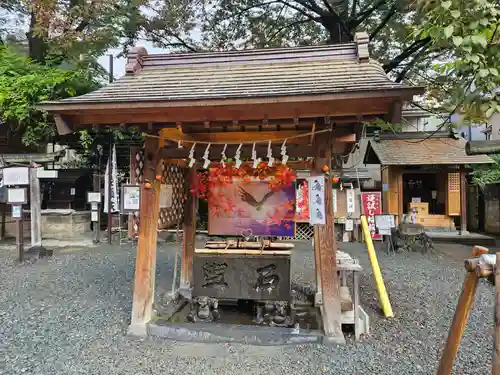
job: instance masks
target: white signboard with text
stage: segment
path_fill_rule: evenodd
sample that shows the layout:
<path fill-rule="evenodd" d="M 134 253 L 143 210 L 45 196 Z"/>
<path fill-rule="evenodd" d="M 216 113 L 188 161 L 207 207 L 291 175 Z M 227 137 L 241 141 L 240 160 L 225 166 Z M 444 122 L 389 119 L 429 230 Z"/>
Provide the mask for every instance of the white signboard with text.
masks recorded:
<path fill-rule="evenodd" d="M 325 196 L 325 178 L 321 174 L 321 176 L 308 177 L 309 193 L 309 222 L 312 226 L 317 224 L 322 225 L 326 223 Z"/>
<path fill-rule="evenodd" d="M 3 184 L 7 186 L 20 185 L 29 185 L 29 167 L 12 167 L 3 169 Z"/>

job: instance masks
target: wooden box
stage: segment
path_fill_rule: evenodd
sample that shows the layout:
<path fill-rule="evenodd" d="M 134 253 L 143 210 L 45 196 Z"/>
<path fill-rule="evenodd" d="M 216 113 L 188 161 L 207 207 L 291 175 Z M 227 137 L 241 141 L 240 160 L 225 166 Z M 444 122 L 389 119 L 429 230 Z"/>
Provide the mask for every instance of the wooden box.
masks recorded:
<path fill-rule="evenodd" d="M 416 208 L 417 216 L 420 215 L 429 215 L 429 204 L 426 202 L 422 202 L 418 203 L 414 202 L 412 202 L 408 204 L 408 213 L 412 214 L 411 213 L 413 208 Z"/>
<path fill-rule="evenodd" d="M 417 215 L 417 224 L 421 224 L 425 227 L 429 227 L 450 228 L 454 228 L 455 225 L 453 220 L 451 217 L 444 215 Z"/>

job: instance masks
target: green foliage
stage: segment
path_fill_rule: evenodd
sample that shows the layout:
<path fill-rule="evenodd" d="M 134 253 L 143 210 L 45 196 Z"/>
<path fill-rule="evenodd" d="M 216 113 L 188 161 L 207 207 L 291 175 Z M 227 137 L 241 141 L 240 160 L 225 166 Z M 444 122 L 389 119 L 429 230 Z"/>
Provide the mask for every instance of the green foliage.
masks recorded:
<path fill-rule="evenodd" d="M 0 117 L 17 135 L 22 137 L 23 143 L 28 146 L 37 146 L 40 141 L 54 135 L 54 124 L 47 114 L 36 109 L 36 104 L 42 101 L 55 100 L 82 94 L 96 88 L 97 84 L 92 78 L 91 72 L 82 69 L 66 70 L 35 63 L 4 46 L 0 46 Z"/>
<path fill-rule="evenodd" d="M 473 170 L 473 175 L 472 182 L 477 185 L 478 185 L 482 188 L 489 184 L 496 183 L 500 181 L 500 155 L 493 155 L 491 156 L 495 163 L 496 164 L 473 166 L 474 172 Z"/>
<path fill-rule="evenodd" d="M 421 4 L 421 11 L 423 15 L 421 26 L 416 29 L 416 35 L 421 38 L 431 38 L 432 46 L 448 52 L 444 59 L 435 61 L 434 68 L 434 74 L 440 78 L 439 84 L 445 87 L 447 94 L 440 99 L 447 101 L 448 108 L 457 108 L 464 114 L 465 118 L 477 121 L 490 117 L 495 113 L 500 111 L 499 89 L 500 85 L 499 63 L 500 59 L 500 8 L 498 2 L 486 0 L 472 0 L 467 2 L 460 0 L 449 0 L 440 2 L 423 0 Z M 437 93 L 443 93 L 443 87 L 434 87 Z"/>
<path fill-rule="evenodd" d="M 391 132 L 400 132 L 404 129 L 404 125 L 402 124 L 395 124 L 387 122 L 381 119 L 378 118 L 370 122 L 366 122 L 364 123 L 366 127 L 379 129 L 381 130 Z"/>

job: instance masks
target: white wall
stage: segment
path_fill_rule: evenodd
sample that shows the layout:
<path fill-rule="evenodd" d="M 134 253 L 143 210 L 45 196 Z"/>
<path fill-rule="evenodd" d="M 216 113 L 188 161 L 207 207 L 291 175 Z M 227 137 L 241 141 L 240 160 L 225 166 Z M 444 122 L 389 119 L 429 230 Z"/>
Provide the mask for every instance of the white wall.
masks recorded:
<path fill-rule="evenodd" d="M 491 140 L 500 140 L 500 113 L 496 113 L 489 119 L 488 124 L 491 128 Z"/>

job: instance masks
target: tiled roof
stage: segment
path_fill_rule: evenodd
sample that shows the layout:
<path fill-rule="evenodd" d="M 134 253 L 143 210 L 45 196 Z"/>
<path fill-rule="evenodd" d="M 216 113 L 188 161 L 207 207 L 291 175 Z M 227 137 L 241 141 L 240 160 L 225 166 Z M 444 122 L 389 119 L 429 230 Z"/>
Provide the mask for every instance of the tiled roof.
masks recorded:
<path fill-rule="evenodd" d="M 58 103 L 91 103 L 173 101 L 294 96 L 345 93 L 376 90 L 380 91 L 405 88 L 401 84 L 390 81 L 380 64 L 370 59 L 367 53 L 367 40 L 358 37 L 357 42 L 338 45 L 209 53 L 194 53 L 147 55 L 145 48 L 134 49 L 128 60 L 125 76 L 102 88 L 82 96 L 65 99 Z"/>
<path fill-rule="evenodd" d="M 492 159 L 485 155 L 480 155 L 470 156 L 466 155 L 465 148 L 466 141 L 460 137 L 459 139 L 438 137 L 437 138 L 421 139 L 380 139 L 379 141 L 371 140 L 364 158 L 366 164 L 399 165 L 440 165 L 463 164 L 476 164 L 493 163 Z"/>

